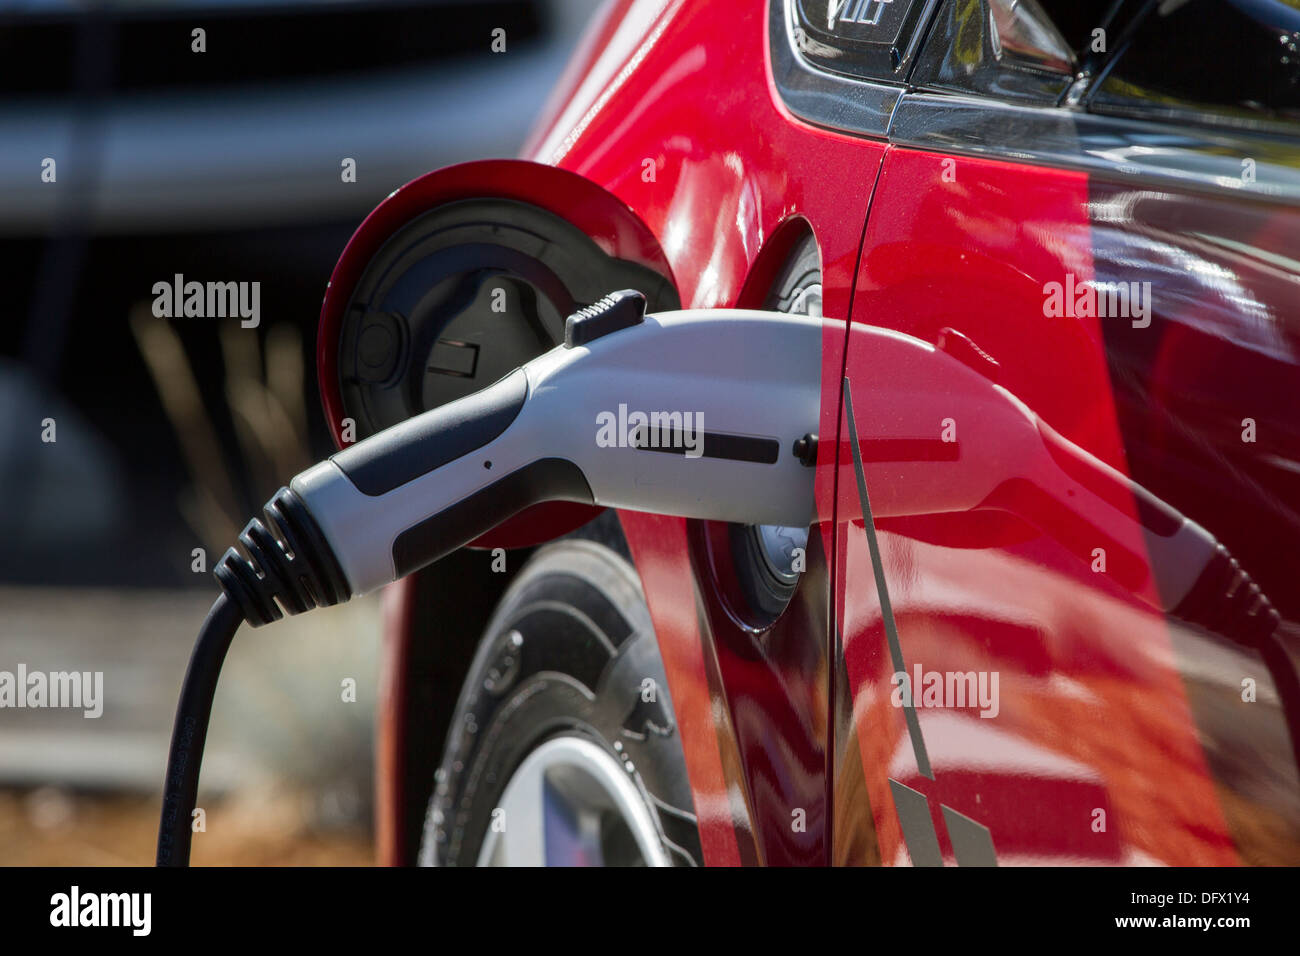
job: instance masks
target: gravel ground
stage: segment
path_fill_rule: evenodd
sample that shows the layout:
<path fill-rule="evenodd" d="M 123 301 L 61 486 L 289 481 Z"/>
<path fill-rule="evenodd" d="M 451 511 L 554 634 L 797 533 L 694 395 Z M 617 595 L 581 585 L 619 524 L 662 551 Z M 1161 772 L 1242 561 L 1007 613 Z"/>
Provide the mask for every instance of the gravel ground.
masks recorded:
<path fill-rule="evenodd" d="M 213 595 L 205 590 L 178 592 L 0 588 L 0 671 L 96 671 L 103 671 L 104 715 L 94 720 L 75 710 L 0 708 L 0 865 L 151 863 L 162 777 L 177 693 L 194 637 Z M 241 629 L 228 657 L 216 699 L 199 801 L 208 812 L 206 834 L 196 834 L 194 862 L 217 864 L 366 864 L 371 859 L 370 836 L 374 711 L 381 608 L 375 597 L 285 620 L 265 629 Z M 355 680 L 355 702 L 344 700 L 344 681 Z"/>
<path fill-rule="evenodd" d="M 157 797 L 120 794 L 74 794 L 49 787 L 31 791 L 0 791 L 0 863 L 11 866 L 119 866 L 152 865 L 159 810 Z M 207 832 L 194 834 L 192 861 L 194 865 L 368 866 L 374 862 L 371 835 L 358 827 L 323 830 L 313 827 L 311 800 L 266 793 L 219 801 L 208 810 Z"/>

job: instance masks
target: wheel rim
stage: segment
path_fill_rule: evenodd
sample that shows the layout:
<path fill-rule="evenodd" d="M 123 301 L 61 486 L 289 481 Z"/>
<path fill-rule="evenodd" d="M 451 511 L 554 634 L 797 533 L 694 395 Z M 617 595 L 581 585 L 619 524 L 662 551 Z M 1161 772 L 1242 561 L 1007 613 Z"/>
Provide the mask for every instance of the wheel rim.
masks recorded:
<path fill-rule="evenodd" d="M 671 866 L 647 802 L 623 765 L 607 751 L 588 740 L 573 735 L 549 739 L 532 751 L 512 774 L 495 809 L 477 860 L 479 866 Z"/>

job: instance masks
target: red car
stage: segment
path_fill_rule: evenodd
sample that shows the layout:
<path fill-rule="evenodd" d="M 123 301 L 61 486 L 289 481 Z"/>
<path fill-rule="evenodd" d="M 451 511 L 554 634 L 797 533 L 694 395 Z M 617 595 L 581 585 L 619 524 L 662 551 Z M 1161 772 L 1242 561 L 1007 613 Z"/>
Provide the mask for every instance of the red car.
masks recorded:
<path fill-rule="evenodd" d="M 816 516 L 810 527 L 732 524 L 558 502 L 532 506 L 463 549 L 389 587 L 378 828 L 383 862 L 699 865 L 1300 864 L 1300 587 L 1300 7 L 1290 0 L 751 0 L 733 3 L 620 0 L 597 15 L 522 159 L 471 163 L 430 173 L 392 194 L 361 226 L 337 266 L 321 314 L 318 367 L 325 409 L 342 445 L 476 391 L 564 340 L 564 317 L 616 289 L 640 290 L 650 310 L 749 308 L 822 316 L 819 426 L 796 451 L 815 469 Z"/>

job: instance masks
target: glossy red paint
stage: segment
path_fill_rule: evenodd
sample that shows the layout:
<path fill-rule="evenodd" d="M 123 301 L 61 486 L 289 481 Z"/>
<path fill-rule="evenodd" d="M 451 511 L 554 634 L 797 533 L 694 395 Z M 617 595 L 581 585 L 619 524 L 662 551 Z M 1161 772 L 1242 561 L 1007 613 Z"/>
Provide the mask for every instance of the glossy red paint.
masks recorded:
<path fill-rule="evenodd" d="M 1137 600 L 1154 592 L 1150 562 L 1139 535 L 1121 563 L 1119 542 L 1138 511 L 1130 495 L 1109 512 L 1111 523 L 1079 529 L 1057 512 L 1045 513 L 1023 490 L 1031 466 L 1001 430 L 962 451 L 967 458 L 988 457 L 1009 479 L 993 511 L 877 519 L 887 579 L 908 670 L 999 674 L 1001 709 L 986 719 L 972 708 L 918 712 L 933 778 L 922 776 L 896 706 L 879 602 L 860 522 L 841 522 L 836 599 L 855 723 L 840 732 L 857 734 L 883 860 L 908 860 L 893 813 L 890 777 L 927 795 L 944 858 L 954 861 L 939 807 L 944 804 L 988 827 L 1001 862 L 1225 864 L 1238 863 L 1243 821 L 1234 839 L 1224 808 L 1243 799 L 1210 771 L 1201 742 L 1224 728 L 1196 721 L 1183 677 L 1204 639 Z M 1082 174 L 963 158 L 957 161 L 955 182 L 942 175 L 945 156 L 892 149 L 886 159 L 866 235 L 854 307 L 856 317 L 937 344 L 945 327 L 960 332 L 997 363 L 997 381 L 1069 441 L 1130 474 L 1110 370 L 1116 337 L 1136 335 L 1127 319 L 1048 316 L 1044 307 L 1047 283 L 1095 279 L 1093 221 L 1097 186 Z M 867 338 L 851 335 L 847 359 L 860 431 L 871 431 L 874 414 L 887 414 Z M 950 423 L 959 439 L 986 423 L 972 417 L 974 401 L 932 407 L 931 436 Z M 841 455 L 840 514 L 856 513 L 852 466 L 846 451 Z M 876 472 L 872 495 L 889 503 L 904 475 Z M 1221 515 L 1203 508 L 1193 516 L 1220 536 Z M 1088 557 L 1103 545 L 1111 562 L 1102 574 Z M 1277 798 L 1260 800 L 1256 812 L 1287 812 Z M 1284 767 L 1288 756 L 1276 749 L 1260 759 Z"/>
<path fill-rule="evenodd" d="M 970 401 L 894 404 L 865 327 L 887 328 L 948 349 L 970 374 L 995 381 L 1067 443 L 1135 479 L 1253 559 L 1278 553 L 1267 531 L 1296 519 L 1292 508 L 1267 523 L 1267 506 L 1291 486 L 1272 472 L 1250 484 L 1225 467 L 1225 429 L 1249 410 L 1270 426 L 1269 456 L 1300 461 L 1294 397 L 1268 405 L 1268 390 L 1298 379 L 1295 279 L 1268 267 L 1270 247 L 1300 259 L 1295 213 L 1194 210 L 1202 201 L 1175 193 L 1141 196 L 1077 172 L 959 156 L 954 180 L 943 176 L 946 157 L 828 132 L 795 120 L 775 98 L 766 61 L 765 7 L 627 0 L 596 22 L 525 154 L 539 165 L 475 164 L 434 173 L 393 194 L 365 223 L 337 267 L 322 315 L 320 374 L 330 422 L 340 420 L 331 338 L 359 270 L 396 226 L 437 203 L 482 194 L 524 199 L 570 219 L 613 254 L 643 262 L 675 280 L 684 307 L 755 305 L 793 236 L 810 230 L 821 248 L 824 314 L 839 320 L 824 337 L 814 559 L 789 612 L 763 631 L 733 607 L 719 528 L 669 517 L 620 513 L 663 654 L 708 865 L 910 862 L 890 780 L 922 793 L 945 863 L 957 863 L 943 806 L 988 829 L 999 862 L 1224 864 L 1297 860 L 1297 809 L 1286 724 L 1276 708 L 1252 711 L 1249 734 L 1225 719 L 1243 673 L 1270 680 L 1258 654 L 1173 623 L 1153 609 L 1150 558 L 1131 528 L 1137 506 L 1120 495 L 1110 516 L 1084 528 L 1027 487 L 1037 465 L 993 430 L 967 450 L 1006 476 L 993 495 L 961 512 L 897 504 L 922 492 L 960 498 L 969 488 L 878 461 L 867 469 L 886 581 L 907 667 L 999 675 L 997 716 L 979 717 L 979 707 L 918 709 L 918 725 L 932 773 L 924 773 L 901 709 L 891 702 L 893 668 L 858 496 L 841 392 L 847 374 L 859 432 L 924 407 L 937 437 L 950 417 L 961 441 L 981 431 Z M 1045 315 L 1045 284 L 1095 279 L 1160 256 L 1202 263 L 1220 285 L 1156 299 L 1166 323 L 1146 338 L 1096 319 Z M 1240 346 L 1254 310 L 1264 310 L 1278 334 L 1268 365 Z M 1209 413 L 1183 399 L 1188 388 L 1213 396 L 1217 356 L 1231 360 L 1231 401 Z M 1247 752 L 1277 778 L 1228 765 L 1222 752 Z M 1154 398 L 1133 390 L 1123 371 L 1137 368 L 1157 386 Z M 1092 534 L 1108 549 L 1105 574 L 1090 565 Z M 389 783 L 380 813 L 394 813 L 400 783 Z M 400 671 L 402 641 L 394 641 L 386 672 Z M 1206 477 L 1188 491 L 1178 468 Z"/>
<path fill-rule="evenodd" d="M 590 73 L 612 76 L 608 86 L 582 80 L 563 117 L 577 116 L 576 127 L 539 134 L 535 158 L 560 167 L 552 170 L 506 162 L 455 167 L 425 176 L 395 193 L 364 222 L 335 271 L 322 313 L 318 367 L 327 414 L 335 424 L 343 417 L 336 388 L 335 342 L 342 311 L 361 269 L 396 227 L 440 202 L 492 194 L 535 203 L 584 228 L 607 252 L 652 266 L 675 279 L 685 308 L 740 304 L 751 271 L 774 267 L 759 257 L 770 241 L 800 220 L 816 235 L 823 258 L 823 308 L 827 315 L 847 317 L 862 228 L 884 147 L 794 123 L 767 91 L 765 61 L 753 52 L 765 48 L 765 17 L 760 7 L 737 14 L 697 5 L 632 3 L 619 23 L 598 26 Z M 670 687 L 678 711 L 713 715 L 714 720 L 687 721 L 682 734 L 691 762 L 697 808 L 727 804 L 733 829 L 767 835 L 745 853 L 735 848 L 757 837 L 705 838 L 706 863 L 755 862 L 769 849 L 783 862 L 826 862 L 824 832 L 800 848 L 789 847 L 790 812 L 777 801 L 759 801 L 762 820 L 746 825 L 753 801 L 743 769 L 769 746 L 773 728 L 745 720 L 733 734 L 730 714 L 764 712 L 789 699 L 780 661 L 770 662 L 760 691 L 738 687 L 728 693 L 722 676 L 707 695 L 699 678 L 719 642 L 710 626 L 726 631 L 728 645 L 757 647 L 756 636 L 723 617 L 709 617 L 705 635 L 682 623 L 680 586 L 645 589 L 662 646 L 693 651 L 665 651 Z M 771 776 L 808 795 L 808 818 L 826 819 L 828 664 L 816 674 L 821 683 L 800 696 L 819 712 L 791 714 L 777 734 L 801 740 L 799 765 L 782 768 Z M 686 521 L 624 516 L 641 575 L 657 582 L 653 555 L 676 556 L 677 570 L 663 579 L 681 580 L 687 535 Z M 824 425 L 833 429 L 843 342 L 838 333 L 827 335 Z M 819 469 L 817 499 L 830 519 L 832 471 Z M 719 790 L 708 752 L 732 768 L 731 786 Z M 713 667 L 730 674 L 725 652 Z M 718 88 L 734 91 L 725 98 L 713 96 Z"/>
<path fill-rule="evenodd" d="M 375 782 L 376 862 L 382 866 L 398 866 L 408 862 L 403 848 L 408 844 L 408 835 L 405 831 L 405 789 L 408 771 L 406 764 L 406 702 L 409 691 L 410 642 L 416 637 L 415 604 L 416 590 L 414 578 L 399 579 L 383 591 L 383 641 L 377 703 L 376 726 Z"/>
<path fill-rule="evenodd" d="M 639 40 L 621 65 L 594 59 L 592 71 L 611 78 L 604 84 L 589 83 L 590 102 L 573 101 L 563 117 L 578 117 L 576 129 L 559 125 L 541 137 L 534 158 L 562 166 L 602 185 L 630 207 L 661 241 L 685 307 L 745 305 L 746 286 L 769 265 L 760 255 L 793 219 L 804 221 L 817 239 L 822 256 L 824 314 L 847 319 L 862 230 L 884 147 L 796 123 L 768 91 L 764 5 L 641 4 L 628 7 Z M 738 751 L 739 770 L 729 781 L 731 810 L 741 846 L 753 839 L 755 862 L 821 864 L 829 860 L 829 663 L 824 617 L 817 631 L 770 642 L 726 613 L 706 575 L 688 590 L 689 573 L 679 565 L 691 549 L 687 521 L 622 515 L 661 645 L 676 648 L 664 657 L 675 707 L 703 712 L 705 684 L 698 679 L 705 662 L 716 663 L 718 687 L 710 689 L 716 724 L 692 723 L 681 731 L 689 751 Z M 833 434 L 844 340 L 829 333 L 823 351 L 823 434 Z M 830 550 L 833 469 L 820 468 L 817 485 L 821 533 Z M 720 803 L 717 775 L 699 780 L 692 771 L 697 809 Z M 705 841 L 705 863 L 736 862 L 713 841 Z M 791 828 L 795 808 L 803 812 L 803 831 Z M 682 604 L 693 593 L 699 610 Z M 621 33 L 607 30 L 612 49 Z M 660 577 L 677 585 L 658 588 Z"/>
<path fill-rule="evenodd" d="M 1231 846 L 1228 854 L 1248 864 L 1295 864 L 1300 858 L 1299 712 L 1294 645 L 1300 608 L 1294 582 L 1300 570 L 1300 479 L 1300 429 L 1300 268 L 1300 208 L 1225 195 L 1142 188 L 1113 176 L 1089 181 L 1094 268 L 1101 280 L 1150 279 L 1150 326 L 1106 321 L 1103 330 L 1118 425 L 1132 478 L 1155 495 L 1210 530 L 1263 589 L 1282 616 L 1281 628 L 1265 643 L 1232 639 L 1169 622 L 1167 631 L 1188 708 L 1185 716 L 1198 740 L 1198 767 L 1208 772 Z M 1164 831 L 1170 855 L 1184 860 L 1199 852 L 1199 833 L 1185 817 L 1182 832 Z M 1269 688 L 1250 705 L 1242 700 L 1247 680 Z"/>
<path fill-rule="evenodd" d="M 748 819 L 735 821 L 767 862 L 848 860 L 833 844 L 850 845 L 870 812 L 875 854 L 882 862 L 906 861 L 888 777 L 925 792 L 945 858 L 954 861 L 940 803 L 988 827 L 1003 861 L 1229 863 L 1238 860 L 1217 781 L 1206 762 L 1183 674 L 1197 637 L 1137 600 L 1153 590 L 1148 556 L 1130 530 L 1110 528 L 1108 574 L 1099 576 L 1079 557 L 1088 535 L 1009 484 L 996 504 L 963 517 L 884 517 L 879 521 L 886 567 L 909 656 L 931 669 L 998 671 L 1006 706 L 995 719 L 940 711 L 923 717 L 936 780 L 918 777 L 897 709 L 890 706 L 878 601 L 859 522 L 829 523 L 834 494 L 842 508 L 854 484 L 823 441 L 818 474 L 818 512 L 836 594 L 826 633 L 843 635 L 818 672 L 802 667 L 791 645 L 765 642 L 729 616 L 711 564 L 692 551 L 699 655 L 715 661 L 727 711 L 715 720 L 720 750 L 738 747 Z M 761 89 L 744 50 L 765 49 L 760 13 L 666 3 L 656 20 L 634 3 L 640 45 L 625 57 L 636 69 L 615 69 L 593 57 L 593 99 L 575 98 L 533 155 L 577 171 L 620 196 L 662 240 L 686 306 L 737 304 L 732 290 L 760 271 L 769 224 L 797 214 L 809 223 L 824 252 L 826 313 L 940 342 L 950 329 L 997 363 L 997 380 L 1065 440 L 1127 475 L 1130 471 L 1110 370 L 1115 332 L 1093 319 L 1048 319 L 1043 312 L 1045 282 L 1094 279 L 1096 183 L 1082 173 L 961 157 L 955 183 L 944 182 L 942 156 L 904 150 L 887 151 L 869 140 L 847 140 L 795 122 L 775 101 L 765 75 Z M 853 379 L 859 414 L 880 407 L 870 356 L 828 341 L 823 360 L 823 436 L 837 433 L 841 369 Z M 657 534 L 652 561 L 666 563 L 691 545 L 684 523 L 660 518 L 649 527 L 623 516 L 638 561 L 644 534 Z M 646 587 L 660 637 L 693 643 L 680 609 L 686 578 L 672 588 Z M 843 832 L 818 833 L 801 847 L 790 839 L 790 808 L 809 803 L 810 783 L 827 794 L 808 817 L 842 821 Z M 843 301 L 850 249 L 871 207 L 852 302 Z M 818 729 L 814 713 L 824 703 L 840 717 Z M 865 790 L 834 776 L 866 768 Z M 842 702 L 832 689 L 840 652 L 845 670 Z M 1113 521 L 1123 527 L 1137 509 L 1120 500 Z M 1266 811 L 1294 811 L 1274 799 Z"/>

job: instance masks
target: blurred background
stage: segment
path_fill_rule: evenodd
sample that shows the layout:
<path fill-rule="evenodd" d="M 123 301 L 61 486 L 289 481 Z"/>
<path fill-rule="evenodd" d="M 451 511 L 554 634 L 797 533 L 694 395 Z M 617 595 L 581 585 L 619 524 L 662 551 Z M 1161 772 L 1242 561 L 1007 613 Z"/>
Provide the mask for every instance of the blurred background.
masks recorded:
<path fill-rule="evenodd" d="M 152 863 L 161 782 L 176 695 L 196 630 L 217 590 L 209 571 L 246 521 L 289 476 L 333 450 L 317 398 L 314 351 L 319 306 L 333 265 L 363 217 L 394 188 L 431 169 L 468 159 L 516 155 L 598 0 L 281 1 L 142 0 L 108 3 L 0 1 L 0 262 L 9 304 L 0 327 L 0 656 L 0 671 L 103 671 L 104 716 L 87 720 L 80 710 L 0 709 L 0 865 Z M 200 796 L 210 841 L 195 835 L 194 863 L 368 864 L 371 860 L 372 759 L 380 601 L 370 598 L 284 622 L 255 640 L 235 640 L 218 692 Z M 260 325 L 242 330 L 238 319 L 155 319 L 152 287 L 180 273 L 187 280 L 260 283 Z M 55 442 L 41 441 L 44 419 L 55 419 Z M 505 30 L 505 53 L 490 49 L 497 28 Z M 355 182 L 344 182 L 343 160 L 355 160 Z M 205 53 L 193 52 L 195 28 L 204 30 Z M 46 158 L 55 159 L 53 182 L 42 181 Z M 343 700 L 348 678 L 356 682 L 356 702 Z"/>

